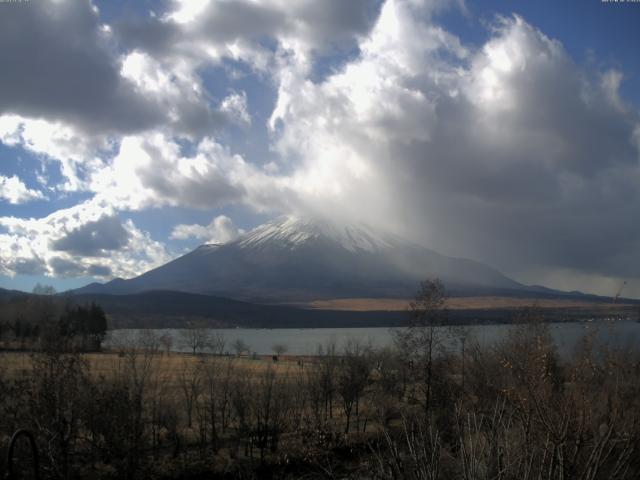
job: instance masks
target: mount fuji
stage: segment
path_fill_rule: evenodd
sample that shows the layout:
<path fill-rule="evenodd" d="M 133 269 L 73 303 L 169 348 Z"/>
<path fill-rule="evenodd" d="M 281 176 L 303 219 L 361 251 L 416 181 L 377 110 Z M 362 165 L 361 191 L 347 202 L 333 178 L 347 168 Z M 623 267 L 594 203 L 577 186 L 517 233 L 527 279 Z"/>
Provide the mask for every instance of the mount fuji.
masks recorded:
<path fill-rule="evenodd" d="M 164 265 L 131 279 L 116 279 L 104 284 L 93 283 L 75 291 L 76 294 L 129 294 L 152 290 L 167 290 L 227 297 L 237 299 L 264 302 L 304 302 L 312 300 L 361 297 L 376 298 L 407 298 L 412 296 L 421 280 L 430 277 L 439 277 L 452 295 L 505 295 L 529 292 L 538 287 L 529 287 L 512 280 L 493 268 L 469 259 L 448 257 L 394 235 L 381 232 L 363 224 L 341 225 L 332 221 L 287 216 L 279 218 L 260 226 L 231 242 L 224 244 L 206 244 Z"/>

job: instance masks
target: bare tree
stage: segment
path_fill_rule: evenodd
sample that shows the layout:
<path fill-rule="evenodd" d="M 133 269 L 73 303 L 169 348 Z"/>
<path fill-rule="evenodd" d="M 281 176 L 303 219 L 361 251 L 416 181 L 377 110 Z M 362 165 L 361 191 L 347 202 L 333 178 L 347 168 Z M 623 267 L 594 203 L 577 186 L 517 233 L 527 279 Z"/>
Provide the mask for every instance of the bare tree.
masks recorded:
<path fill-rule="evenodd" d="M 258 447 L 262 463 L 268 448 L 272 453 L 277 451 L 280 437 L 286 427 L 290 405 L 289 385 L 286 376 L 278 376 L 270 366 L 269 368 L 261 372 L 255 380 L 251 400 L 251 418 L 253 443 Z"/>
<path fill-rule="evenodd" d="M 244 452 L 245 456 L 252 455 L 253 444 L 250 440 L 251 432 L 251 416 L 252 384 L 251 373 L 245 369 L 237 371 L 230 386 L 230 403 L 233 414 L 233 425 L 235 429 L 235 448 L 236 452 L 240 448 L 241 444 L 244 445 Z"/>
<path fill-rule="evenodd" d="M 32 293 L 36 294 L 37 295 L 45 295 L 52 296 L 56 294 L 57 293 L 56 289 L 52 286 L 48 285 L 43 285 L 39 283 L 37 283 L 33 288 Z"/>
<path fill-rule="evenodd" d="M 229 401 L 230 385 L 233 374 L 233 359 L 230 357 L 226 359 L 220 359 L 209 357 L 203 361 L 201 365 L 202 393 L 201 397 L 203 405 L 200 412 L 204 419 L 205 427 L 205 436 L 209 437 L 213 450 L 217 452 L 220 435 L 226 427 L 229 407 Z"/>
<path fill-rule="evenodd" d="M 192 322 L 188 322 L 185 329 L 180 330 L 180 334 L 182 338 L 182 345 L 190 350 L 194 356 L 207 348 L 209 348 L 212 343 L 211 336 L 209 330 Z"/>
<path fill-rule="evenodd" d="M 170 334 L 166 333 L 163 333 L 159 338 L 158 340 L 164 351 L 167 355 L 170 353 L 172 345 L 173 345 L 173 338 Z"/>
<path fill-rule="evenodd" d="M 468 343 L 469 339 L 473 340 L 471 331 L 467 326 L 459 325 L 451 325 L 449 328 L 449 332 L 454 341 L 460 345 L 460 365 L 461 385 L 461 389 L 464 395 L 465 390 L 466 370 L 466 358 Z"/>
<path fill-rule="evenodd" d="M 148 431 L 149 418 L 148 403 L 150 397 L 154 395 L 152 389 L 154 376 L 161 370 L 156 363 L 158 350 L 158 344 L 157 337 L 151 332 L 141 332 L 140 336 L 125 338 L 121 343 L 122 353 L 114 370 L 111 384 L 108 393 L 115 397 L 116 401 L 111 400 L 108 404 L 114 403 L 117 414 L 114 421 L 107 428 L 114 427 L 113 436 L 110 442 L 116 449 L 117 453 L 121 460 L 118 468 L 120 478 L 134 478 L 140 467 L 144 457 L 143 453 L 149 444 Z"/>
<path fill-rule="evenodd" d="M 81 427 L 81 400 L 85 394 L 86 378 L 88 374 L 88 364 L 78 353 L 66 354 L 56 350 L 50 350 L 33 355 L 31 359 L 32 366 L 31 375 L 31 420 L 33 425 L 37 426 L 37 433 L 45 447 L 44 452 L 56 476 L 60 478 L 69 478 L 72 456 L 75 450 L 77 437 Z"/>
<path fill-rule="evenodd" d="M 322 397 L 322 402 L 324 406 L 324 422 L 333 417 L 333 401 L 336 389 L 336 373 L 338 362 L 335 342 L 330 342 L 325 346 L 319 345 L 317 351 L 317 357 L 320 365 L 317 368 L 316 381 L 319 383 Z"/>
<path fill-rule="evenodd" d="M 272 350 L 275 354 L 277 358 L 287 352 L 288 348 L 286 344 L 277 343 L 272 346 Z"/>
<path fill-rule="evenodd" d="M 151 330 L 142 330 L 139 331 L 135 340 L 138 348 L 152 355 L 158 353 L 161 345 L 160 338 L 157 333 Z"/>
<path fill-rule="evenodd" d="M 438 278 L 426 280 L 422 282 L 413 302 L 409 306 L 411 316 L 407 328 L 396 330 L 396 341 L 401 351 L 405 352 L 414 368 L 418 383 L 423 389 L 423 405 L 426 413 L 430 412 L 434 369 L 434 355 L 437 349 L 441 344 L 437 328 L 443 324 L 446 318 L 446 305 L 447 297 L 444 285 Z"/>
<path fill-rule="evenodd" d="M 215 332 L 210 335 L 209 344 L 208 346 L 215 355 L 222 356 L 224 353 L 226 344 L 226 340 L 224 336 L 221 332 Z"/>
<path fill-rule="evenodd" d="M 232 347 L 236 353 L 237 356 L 241 356 L 244 353 L 249 351 L 250 347 L 241 339 L 237 339 L 232 343 Z"/>
<path fill-rule="evenodd" d="M 347 342 L 345 346 L 341 365 L 338 372 L 337 390 L 342 400 L 342 404 L 346 419 L 345 433 L 348 434 L 350 429 L 350 423 L 354 409 L 359 424 L 360 401 L 370 377 L 370 367 L 368 351 L 361 343 L 352 339 Z M 360 427 L 356 425 L 357 430 Z"/>
<path fill-rule="evenodd" d="M 187 427 L 192 428 L 193 411 L 197 400 L 201 390 L 201 373 L 196 365 L 185 362 L 182 366 L 178 376 L 178 383 L 183 396 L 184 404 L 187 417 Z"/>

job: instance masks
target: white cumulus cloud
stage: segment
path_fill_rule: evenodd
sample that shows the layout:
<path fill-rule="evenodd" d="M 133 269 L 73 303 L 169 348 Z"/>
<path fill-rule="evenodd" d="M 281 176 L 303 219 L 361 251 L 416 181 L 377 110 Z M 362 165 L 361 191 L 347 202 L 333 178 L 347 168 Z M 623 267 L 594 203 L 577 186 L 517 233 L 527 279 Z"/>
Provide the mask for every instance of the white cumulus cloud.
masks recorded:
<path fill-rule="evenodd" d="M 0 217 L 0 273 L 4 275 L 27 274 L 44 274 L 52 276 L 74 276 L 131 277 L 167 262 L 170 257 L 163 244 L 152 239 L 148 233 L 137 228 L 131 220 L 121 221 L 111 207 L 88 201 L 67 209 L 59 210 L 43 218 L 24 219 L 13 217 Z"/>
<path fill-rule="evenodd" d="M 206 243 L 223 244 L 234 240 L 240 235 L 244 233 L 244 230 L 237 227 L 230 218 L 224 215 L 214 217 L 208 225 L 192 224 L 180 224 L 175 226 L 171 234 L 170 238 L 175 239 L 182 239 L 194 238 L 206 241 Z"/>
<path fill-rule="evenodd" d="M 34 189 L 30 189 L 15 175 L 9 177 L 0 175 L 0 199 L 4 200 L 12 204 L 19 204 L 26 203 L 33 200 L 39 200 L 47 198 L 39 191 Z"/>
<path fill-rule="evenodd" d="M 285 204 L 288 191 L 285 184 L 278 179 L 268 176 L 265 172 L 210 138 L 204 138 L 198 145 L 193 155 L 183 155 L 179 144 L 161 133 L 144 136 L 133 136 L 124 138 L 117 154 L 109 166 L 95 172 L 91 182 L 91 189 L 105 202 L 118 209 L 129 209 L 133 210 L 164 206 L 181 206 L 199 209 L 209 209 L 231 204 L 247 204 L 259 209 L 276 209 Z"/>

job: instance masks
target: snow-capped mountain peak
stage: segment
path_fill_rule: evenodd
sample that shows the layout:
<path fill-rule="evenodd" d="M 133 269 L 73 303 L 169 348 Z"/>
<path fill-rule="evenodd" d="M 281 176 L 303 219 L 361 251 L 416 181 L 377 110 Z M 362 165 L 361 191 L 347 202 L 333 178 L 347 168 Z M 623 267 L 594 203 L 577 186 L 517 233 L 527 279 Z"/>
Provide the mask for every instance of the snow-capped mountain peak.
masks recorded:
<path fill-rule="evenodd" d="M 269 245 L 276 245 L 284 249 L 296 249 L 312 241 L 329 240 L 340 245 L 344 249 L 351 252 L 361 251 L 374 252 L 383 250 L 392 246 L 393 242 L 390 236 L 382 234 L 363 224 L 353 225 L 342 225 L 336 222 L 323 219 L 313 219 L 290 216 L 280 218 L 260 226 L 249 232 L 238 241 L 241 248 L 254 248 Z"/>
<path fill-rule="evenodd" d="M 444 281 L 448 289 L 475 293 L 502 291 L 506 289 L 521 289 L 525 287 L 487 266 L 470 260 L 447 257 L 396 236 L 384 233 L 362 224 L 341 224 L 332 219 L 316 218 L 282 217 L 254 229 L 234 241 L 220 245 L 205 245 L 164 265 L 135 278 L 92 287 L 85 291 L 122 294 L 150 290 L 168 290 L 219 295 L 239 299 L 254 299 L 284 301 L 302 301 L 325 298 L 406 297 L 411 295 L 421 280 L 430 277 L 438 277 Z"/>

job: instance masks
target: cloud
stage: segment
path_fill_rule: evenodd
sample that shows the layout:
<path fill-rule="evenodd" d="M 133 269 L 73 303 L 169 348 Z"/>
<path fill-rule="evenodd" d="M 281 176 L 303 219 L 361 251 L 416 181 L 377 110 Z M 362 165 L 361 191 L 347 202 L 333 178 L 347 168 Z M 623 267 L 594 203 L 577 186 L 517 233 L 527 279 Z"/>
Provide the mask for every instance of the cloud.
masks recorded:
<path fill-rule="evenodd" d="M 162 108 L 166 115 L 162 122 L 158 122 L 157 126 L 162 126 L 177 135 L 195 138 L 211 133 L 230 123 L 236 123 L 235 115 L 229 115 L 223 103 L 220 110 L 213 102 L 192 65 L 181 62 L 176 63 L 164 62 L 138 50 L 134 50 L 124 55 L 120 75 L 135 84 L 140 95 L 153 101 Z M 132 129 L 127 133 L 136 133 Z"/>
<path fill-rule="evenodd" d="M 85 132 L 127 132 L 143 130 L 157 124 L 165 115 L 159 105 L 138 94 L 133 83 L 129 82 L 121 76 L 119 62 L 110 45 L 109 36 L 100 27 L 98 13 L 89 0 L 82 0 L 75 2 L 45 0 L 4 9 L 0 21 L 0 63 L 6 66 L 0 79 L 0 113 L 12 113 L 31 118 L 38 118 L 65 123 Z"/>
<path fill-rule="evenodd" d="M 150 19 L 137 19 L 121 22 L 115 25 L 115 32 L 129 45 L 149 53 L 154 57 L 195 64 L 218 62 L 225 57 L 246 62 L 259 70 L 268 68 L 272 51 L 265 45 L 273 38 L 285 49 L 296 51 L 298 55 L 307 56 L 313 51 L 322 53 L 335 49 L 350 49 L 354 44 L 356 38 L 366 33 L 375 19 L 378 2 L 371 0 L 356 0 L 348 2 L 333 0 L 318 2 L 307 0 L 292 3 L 285 0 L 267 2 L 211 0 L 202 2 L 182 1 L 174 2 L 175 8 Z"/>
<path fill-rule="evenodd" d="M 194 63 L 155 58 L 127 43 L 126 39 L 114 36 L 113 29 L 101 23 L 99 11 L 90 0 L 68 1 L 43 0 L 5 9 L 0 19 L 0 64 L 7 66 L 0 78 L 0 142 L 10 146 L 20 146 L 43 157 L 60 162 L 64 183 L 57 188 L 66 191 L 88 190 L 86 181 L 119 145 L 123 137 L 161 128 L 171 137 L 188 138 L 196 142 L 230 124 L 248 125 L 250 117 L 246 109 L 246 98 L 241 93 L 217 100 L 205 88 Z"/>
<path fill-rule="evenodd" d="M 91 182 L 91 189 L 105 202 L 118 209 L 140 209 L 165 206 L 180 206 L 201 209 L 210 209 L 230 204 L 247 204 L 259 209 L 267 208 L 276 209 L 287 200 L 287 188 L 279 179 L 270 177 L 263 171 L 210 138 L 204 138 L 196 147 L 193 156 L 184 156 L 178 143 L 159 133 L 151 135 L 126 137 L 122 142 L 118 153 L 110 165 L 95 173 Z"/>
<path fill-rule="evenodd" d="M 220 111 L 226 113 L 233 122 L 243 126 L 247 126 L 251 124 L 251 117 L 247 109 L 247 97 L 245 92 L 234 93 L 224 98 L 221 104 Z"/>
<path fill-rule="evenodd" d="M 53 187 L 63 191 L 76 191 L 86 189 L 85 176 L 103 163 L 98 156 L 100 152 L 110 148 L 110 143 L 105 139 L 83 134 L 70 126 L 59 122 L 48 121 L 40 118 L 34 119 L 12 114 L 0 115 L 0 142 L 11 147 L 21 147 L 43 159 L 52 159 L 59 162 L 60 168 L 64 183 Z"/>
<path fill-rule="evenodd" d="M 88 275 L 95 277 L 112 277 L 112 270 L 110 266 L 95 264 L 93 264 L 88 267 L 87 271 Z"/>
<path fill-rule="evenodd" d="M 42 259 L 37 257 L 31 258 L 19 257 L 15 258 L 5 259 L 2 266 L 14 274 L 25 275 L 40 275 L 46 272 L 46 268 Z"/>
<path fill-rule="evenodd" d="M 15 175 L 8 177 L 0 175 L 0 198 L 12 204 L 19 204 L 26 203 L 33 200 L 38 200 L 47 198 L 40 191 L 27 188 L 25 184 Z"/>
<path fill-rule="evenodd" d="M 55 251 L 62 251 L 67 252 L 72 255 L 94 257 L 108 255 L 110 251 L 118 250 L 125 246 L 129 241 L 130 235 L 116 216 L 108 216 L 104 215 L 95 221 L 90 221 L 68 232 L 63 236 L 51 242 L 51 249 Z"/>
<path fill-rule="evenodd" d="M 67 259 L 60 257 L 53 257 L 48 262 L 54 276 L 66 278 L 67 277 L 75 277 L 80 276 L 85 273 L 85 269 L 82 265 Z"/>
<path fill-rule="evenodd" d="M 391 216 L 385 204 L 399 192 L 388 192 L 387 183 L 389 176 L 403 175 L 403 158 L 392 158 L 389 151 L 397 145 L 413 145 L 431 140 L 433 127 L 438 119 L 435 100 L 446 83 L 457 81 L 462 58 L 468 55 L 458 39 L 440 28 L 419 20 L 430 14 L 430 6 L 421 10 L 413 2 L 390 1 L 385 3 L 378 19 L 369 36 L 362 39 L 359 46 L 360 55 L 320 83 L 309 81 L 304 71 L 301 75 L 283 75 L 279 88 L 279 95 L 269 123 L 276 137 L 275 147 L 283 158 L 300 159 L 297 168 L 291 177 L 292 184 L 320 209 L 325 203 L 327 210 L 335 210 L 335 201 L 347 208 L 356 208 L 352 215 Z M 450 64 L 440 59 L 446 55 L 452 57 L 457 63 Z"/>
<path fill-rule="evenodd" d="M 234 202 L 252 197 L 243 193 L 242 175 L 248 175 L 247 183 L 262 196 L 269 181 L 244 160 L 228 151 L 210 136 L 230 123 L 248 127 L 251 122 L 245 91 L 234 91 L 226 97 L 216 99 L 203 84 L 200 68 L 227 58 L 241 61 L 258 70 L 272 70 L 281 51 L 289 51 L 306 58 L 310 53 L 352 48 L 357 37 L 366 33 L 375 18 L 377 3 L 372 1 L 340 2 L 303 2 L 293 5 L 280 1 L 264 4 L 252 2 L 204 2 L 196 9 L 191 2 L 175 2 L 169 11 L 150 17 L 107 25 L 101 24 L 99 10 L 88 0 L 74 3 L 44 0 L 26 7 L 12 8 L 0 21 L 0 45 L 13 47 L 0 49 L 0 62 L 12 66 L 0 80 L 0 141 L 7 145 L 22 147 L 43 157 L 60 162 L 63 184 L 54 186 L 57 191 L 95 191 L 94 179 L 106 171 L 116 172 L 123 163 L 111 157 L 115 150 L 123 155 L 151 130 L 161 133 L 169 142 L 189 140 L 197 144 L 208 139 L 219 147 L 216 156 L 224 158 L 217 174 L 201 175 L 203 180 L 212 180 L 215 201 Z M 202 205 L 203 185 L 193 177 L 174 187 L 148 174 L 143 179 L 153 183 L 148 190 L 177 192 L 181 186 L 195 186 L 194 198 L 176 193 L 163 204 Z M 156 198 L 147 198 L 140 208 L 157 204 Z M 134 203 L 125 201 L 127 208 L 138 208 Z M 25 28 L 31 33 L 24 37 Z"/>
<path fill-rule="evenodd" d="M 588 71 L 573 62 L 561 45 L 518 17 L 497 19 L 489 40 L 479 49 L 466 48 L 458 38 L 434 24 L 416 2 L 386 1 L 372 31 L 359 43 L 359 56 L 319 82 L 312 82 L 306 74 L 283 76 L 271 124 L 280 157 L 298 162 L 290 180 L 309 207 L 397 228 L 441 252 L 483 260 L 510 273 L 525 273 L 534 265 L 595 275 L 638 278 L 640 228 L 632 220 L 640 215 L 638 113 L 619 96 L 620 75 Z"/>
<path fill-rule="evenodd" d="M 108 266 L 97 264 L 90 264 L 86 265 L 82 263 L 78 263 L 68 259 L 60 257 L 53 257 L 49 260 L 48 264 L 51 270 L 51 274 L 56 277 L 66 278 L 73 277 L 80 277 L 84 276 L 95 277 L 108 278 L 112 276 L 111 268 Z"/>
<path fill-rule="evenodd" d="M 438 23 L 438 12 L 453 5 L 464 10 L 464 3 L 411 0 L 361 1 L 184 1 L 172 2 L 149 17 L 117 21 L 106 30 L 91 4 L 43 1 L 13 10 L 0 20 L 0 46 L 1 61 L 16 68 L 0 79 L 0 141 L 60 161 L 65 190 L 84 190 L 94 196 L 89 202 L 36 220 L 0 218 L 7 234 L 0 234 L 1 271 L 73 269 L 57 258 L 114 275 L 130 276 L 167 257 L 164 247 L 121 216 L 124 211 L 147 210 L 150 216 L 167 206 L 211 210 L 233 204 L 264 212 L 302 213 L 318 211 L 393 228 L 444 253 L 475 258 L 527 279 L 548 279 L 561 286 L 589 278 L 607 290 L 619 277 L 639 278 L 640 228 L 634 220 L 640 215 L 640 121 L 638 110 L 620 93 L 627 74 L 620 68 L 601 71 L 575 63 L 560 44 L 517 16 L 495 19 L 483 44 L 467 44 Z M 263 127 L 264 112 L 252 112 L 254 88 L 274 88 L 277 94 L 265 128 L 270 142 L 269 159 L 236 154 L 225 127 L 235 124 L 253 133 Z M 177 225 L 172 238 L 224 239 L 214 219 L 210 225 Z M 241 69 L 252 82 L 229 82 L 220 88 L 205 79 L 213 66 Z M 92 228 L 100 236 L 118 231 L 116 222 L 128 235 L 112 250 L 90 243 Z M 102 218 L 114 218 L 113 228 L 98 229 Z M 34 35 L 22 38 L 25 27 Z"/>
<path fill-rule="evenodd" d="M 148 233 L 137 228 L 131 220 L 121 221 L 111 207 L 94 201 L 88 201 L 69 208 L 59 210 L 45 217 L 36 219 L 24 219 L 13 217 L 0 217 L 0 228 L 4 230 L 0 235 L 0 274 L 12 276 L 18 274 L 44 274 L 54 276 L 80 276 L 85 275 L 131 277 L 167 262 L 171 258 L 163 244 L 152 239 Z"/>
<path fill-rule="evenodd" d="M 208 243 L 223 244 L 234 240 L 240 235 L 244 233 L 244 230 L 237 228 L 229 217 L 223 215 L 215 217 L 207 226 L 196 224 L 180 224 L 175 226 L 169 238 L 182 240 L 190 238 L 195 238 L 200 240 L 204 240 Z"/>

